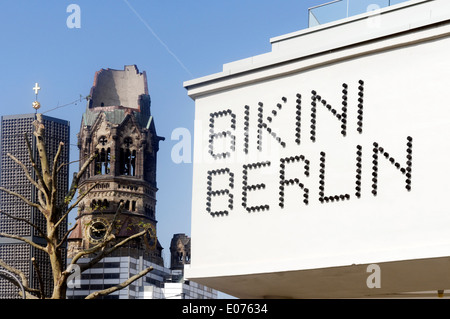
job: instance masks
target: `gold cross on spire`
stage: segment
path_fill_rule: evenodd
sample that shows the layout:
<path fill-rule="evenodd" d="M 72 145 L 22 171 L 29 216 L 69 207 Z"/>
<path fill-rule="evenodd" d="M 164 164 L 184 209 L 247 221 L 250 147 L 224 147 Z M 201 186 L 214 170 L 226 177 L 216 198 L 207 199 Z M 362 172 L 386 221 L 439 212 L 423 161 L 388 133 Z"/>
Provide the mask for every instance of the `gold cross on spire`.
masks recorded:
<path fill-rule="evenodd" d="M 32 103 L 33 108 L 37 111 L 40 107 L 40 103 L 37 101 L 38 93 L 41 88 L 39 87 L 38 83 L 35 83 L 35 86 L 33 88 L 34 91 L 36 96 L 36 100 Z"/>
<path fill-rule="evenodd" d="M 35 87 L 33 89 L 35 92 L 37 98 L 38 92 L 41 88 L 39 87 L 38 83 L 35 83 Z"/>

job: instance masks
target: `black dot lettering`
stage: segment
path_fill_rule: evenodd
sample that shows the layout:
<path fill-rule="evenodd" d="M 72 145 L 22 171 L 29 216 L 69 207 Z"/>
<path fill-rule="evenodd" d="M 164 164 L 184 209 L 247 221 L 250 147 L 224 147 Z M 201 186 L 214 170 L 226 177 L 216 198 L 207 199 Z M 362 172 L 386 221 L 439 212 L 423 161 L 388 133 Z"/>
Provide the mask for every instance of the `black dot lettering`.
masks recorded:
<path fill-rule="evenodd" d="M 398 162 L 387 152 L 375 142 L 373 145 L 373 154 L 372 181 L 372 193 L 375 197 L 377 195 L 378 179 L 378 154 L 380 154 L 384 157 L 399 170 L 402 174 L 406 176 L 405 184 L 405 188 L 409 191 L 411 190 L 412 162 L 412 141 L 413 141 L 412 137 L 407 137 L 406 159 L 406 163 L 405 168 Z"/>
<path fill-rule="evenodd" d="M 347 130 L 347 111 L 348 89 L 348 85 L 344 83 L 342 93 L 343 93 L 342 98 L 342 110 L 339 114 L 336 109 L 335 109 L 324 99 L 314 90 L 310 93 L 312 93 L 311 100 L 312 98 L 311 107 L 312 105 L 311 112 L 311 126 L 310 137 L 311 141 L 316 142 L 316 120 L 317 106 L 317 102 L 319 102 L 335 116 L 341 123 L 341 133 L 345 138 Z"/>
<path fill-rule="evenodd" d="M 247 105 L 245 105 L 244 110 L 244 153 L 247 154 L 248 154 L 249 141 L 249 123 L 250 107 Z"/>
<path fill-rule="evenodd" d="M 268 210 L 270 208 L 269 205 L 248 206 L 247 201 L 248 191 L 253 191 L 258 190 L 265 189 L 266 185 L 262 183 L 260 184 L 256 184 L 248 185 L 248 170 L 262 168 L 260 167 L 270 166 L 270 162 L 260 162 L 244 165 L 243 166 L 243 180 L 242 185 L 243 183 L 242 190 L 242 206 L 249 212 Z"/>
<path fill-rule="evenodd" d="M 214 150 L 214 140 L 218 138 L 225 138 L 230 137 L 231 139 L 229 149 L 230 147 L 230 151 L 235 151 L 236 139 L 235 135 L 232 134 L 231 131 L 227 131 L 215 132 L 214 128 L 215 122 L 215 118 L 225 116 L 230 116 L 231 118 L 230 122 L 231 122 L 230 126 L 234 131 L 236 128 L 236 116 L 229 108 L 228 110 L 211 113 L 210 112 L 209 137 L 208 143 L 209 141 L 208 151 L 211 156 L 215 159 L 219 159 L 229 157 L 231 156 L 231 152 L 227 152 L 215 153 Z"/>
<path fill-rule="evenodd" d="M 302 206 L 310 205 L 317 200 L 316 193 L 320 203 L 334 203 L 351 199 L 349 194 L 327 194 L 327 162 L 334 159 L 328 157 L 324 150 L 318 158 L 318 162 L 311 163 L 304 155 L 288 156 L 283 152 L 279 162 L 279 180 L 277 196 L 279 209 L 287 209 L 287 197 L 293 189 L 297 194 L 294 199 Z M 270 210 L 270 206 L 278 204 L 269 202 L 269 197 L 260 197 L 262 202 L 253 203 L 250 199 L 254 192 L 262 191 L 267 192 L 268 185 L 264 184 L 259 169 L 270 166 L 270 162 L 261 161 L 241 166 L 242 185 L 241 194 L 232 193 L 235 186 L 235 177 L 229 168 L 216 169 L 208 171 L 206 177 L 206 210 L 212 217 L 228 215 L 234 208 L 235 197 L 240 200 L 244 209 L 250 213 Z M 398 170 L 399 181 L 408 192 L 412 190 L 412 164 L 413 138 L 408 136 L 406 143 L 406 154 L 403 160 L 398 160 L 398 150 L 383 147 L 378 142 L 364 146 L 365 163 L 363 168 L 363 146 L 356 144 L 356 150 L 351 151 L 356 158 L 356 162 L 349 175 L 353 182 L 353 196 L 358 199 L 364 196 L 366 189 L 363 185 L 367 184 L 369 197 L 380 195 L 383 189 L 380 185 L 383 176 L 381 170 Z M 288 100 L 284 95 L 271 109 L 260 102 L 251 113 L 249 105 L 244 105 L 243 118 L 244 136 L 241 150 L 245 154 L 249 153 L 250 113 L 256 115 L 253 119 L 257 125 L 257 133 L 252 141 L 256 141 L 258 151 L 262 151 L 264 134 L 268 134 L 285 148 L 286 142 L 280 137 L 275 125 L 286 110 L 287 106 L 292 106 L 290 115 L 295 117 L 295 125 L 289 127 L 292 141 L 297 145 L 301 145 L 302 131 L 301 123 L 302 117 L 302 95 L 297 93 L 294 100 L 289 99 L 292 104 L 286 104 Z M 209 134 L 207 151 L 215 160 L 230 157 L 236 150 L 236 115 L 229 109 L 224 109 L 210 114 L 208 126 Z M 339 138 L 348 136 L 348 108 L 354 106 L 349 101 L 349 85 L 343 83 L 341 89 L 342 108 L 335 107 L 315 90 L 311 91 L 311 108 L 309 128 L 310 139 L 314 143 L 318 137 L 318 129 L 324 129 L 317 118 L 318 109 L 325 108 L 329 111 L 318 111 L 328 113 L 339 122 L 340 130 L 336 132 Z M 358 100 L 356 112 L 357 121 L 356 125 L 357 135 L 363 134 L 364 106 L 364 81 L 360 80 L 356 92 Z M 310 177 L 311 166 L 315 173 L 318 168 L 318 185 L 312 190 L 305 181 L 311 182 Z M 290 169 L 298 169 L 294 176 L 290 176 Z M 248 181 L 259 178 L 261 182 L 255 183 Z M 332 178 L 328 171 L 328 181 Z M 258 193 L 254 195 L 265 195 L 265 193 Z M 250 176 L 252 170 L 257 172 Z M 328 193 L 332 191 L 328 185 Z M 294 186 L 291 190 L 288 186 Z"/>
<path fill-rule="evenodd" d="M 258 102 L 258 124 L 257 147 L 258 151 L 262 151 L 262 140 L 263 136 L 262 134 L 264 129 L 273 137 L 274 137 L 277 142 L 279 142 L 282 147 L 283 147 L 287 146 L 285 142 L 281 140 L 273 130 L 273 129 L 269 127 L 267 123 L 263 121 L 263 106 L 264 106 L 262 102 Z M 276 109 L 275 109 L 271 111 L 272 117 L 270 116 L 266 118 L 269 123 L 272 122 L 273 117 L 276 117 L 278 113 Z M 282 104 L 278 103 L 277 106 L 278 110 L 282 110 Z M 287 102 L 287 98 L 283 97 L 282 99 L 285 104 Z"/>
<path fill-rule="evenodd" d="M 308 205 L 309 201 L 309 189 L 305 187 L 303 183 L 300 183 L 300 180 L 298 178 L 292 179 L 285 179 L 285 170 L 286 164 L 296 162 L 302 161 L 305 163 L 304 167 L 305 171 L 304 172 L 305 176 L 309 176 L 309 161 L 303 156 L 287 157 L 283 159 L 280 159 L 280 171 L 279 200 L 279 205 L 282 209 L 284 206 L 285 190 L 285 186 L 294 185 L 298 185 L 303 191 L 303 203 Z"/>
<path fill-rule="evenodd" d="M 212 215 L 213 217 L 217 216 L 221 216 L 228 215 L 229 211 L 233 209 L 233 194 L 231 194 L 229 190 L 234 188 L 234 174 L 227 167 L 222 169 L 214 170 L 207 172 L 207 192 L 206 211 Z M 212 185 L 213 176 L 221 175 L 224 174 L 229 174 L 229 183 L 228 185 L 230 189 L 221 189 L 213 190 Z M 223 196 L 228 194 L 228 209 L 223 210 L 219 211 L 212 211 L 212 197 L 219 196 Z"/>
<path fill-rule="evenodd" d="M 319 173 L 320 171 L 319 180 L 319 201 L 322 203 L 331 201 L 332 202 L 342 200 L 346 200 L 350 199 L 350 195 L 348 194 L 337 195 L 329 196 L 325 196 L 325 161 L 326 153 L 321 151 L 320 156 L 320 168 Z"/>
<path fill-rule="evenodd" d="M 361 177 L 362 171 L 362 146 L 358 145 L 357 144 L 357 149 L 356 168 L 356 182 L 355 191 L 356 189 L 355 196 L 358 198 L 362 197 L 361 196 L 361 181 L 362 175 Z"/>
<path fill-rule="evenodd" d="M 358 95 L 358 113 L 357 120 L 358 118 L 357 125 L 357 131 L 361 134 L 362 134 L 363 128 L 363 113 L 364 93 L 364 82 L 363 80 L 359 80 Z"/>

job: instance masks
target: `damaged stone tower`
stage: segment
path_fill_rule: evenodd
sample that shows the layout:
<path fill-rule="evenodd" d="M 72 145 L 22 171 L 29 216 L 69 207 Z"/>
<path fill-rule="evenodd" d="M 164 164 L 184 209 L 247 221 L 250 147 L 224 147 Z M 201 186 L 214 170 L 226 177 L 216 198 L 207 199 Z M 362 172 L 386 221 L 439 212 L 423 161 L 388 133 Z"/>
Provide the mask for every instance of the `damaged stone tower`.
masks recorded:
<path fill-rule="evenodd" d="M 157 136 L 150 110 L 150 100 L 145 72 L 140 73 L 135 65 L 125 66 L 123 70 L 102 69 L 96 73 L 86 111 L 83 115 L 80 131 L 78 135 L 78 145 L 80 153 L 80 166 L 92 153 L 97 155 L 79 185 L 79 194 L 84 192 L 97 183 L 80 204 L 77 219 L 78 226 L 69 239 L 69 258 L 79 250 L 91 247 L 102 239 L 120 203 L 123 203 L 124 208 L 120 220 L 117 238 L 128 237 L 138 231 L 137 227 L 140 223 L 151 224 L 156 231 L 156 219 L 155 212 L 157 187 L 156 182 L 156 168 L 159 143 L 164 138 Z M 161 246 L 156 240 L 152 242 L 141 238 L 131 242 L 126 246 L 115 252 L 115 256 L 142 256 L 153 263 L 162 265 Z"/>

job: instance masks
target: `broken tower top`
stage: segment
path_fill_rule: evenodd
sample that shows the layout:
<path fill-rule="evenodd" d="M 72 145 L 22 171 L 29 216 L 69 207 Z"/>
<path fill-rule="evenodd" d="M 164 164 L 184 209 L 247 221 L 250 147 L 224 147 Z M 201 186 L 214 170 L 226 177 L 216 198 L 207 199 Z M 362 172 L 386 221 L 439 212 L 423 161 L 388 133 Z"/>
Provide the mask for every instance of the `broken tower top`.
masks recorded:
<path fill-rule="evenodd" d="M 140 73 L 136 65 L 129 65 L 124 67 L 124 70 L 102 69 L 95 74 L 94 83 L 91 89 L 91 99 L 89 104 L 89 108 L 119 106 L 132 109 L 138 111 L 143 111 L 146 105 L 149 100 L 146 74 L 145 71 Z"/>

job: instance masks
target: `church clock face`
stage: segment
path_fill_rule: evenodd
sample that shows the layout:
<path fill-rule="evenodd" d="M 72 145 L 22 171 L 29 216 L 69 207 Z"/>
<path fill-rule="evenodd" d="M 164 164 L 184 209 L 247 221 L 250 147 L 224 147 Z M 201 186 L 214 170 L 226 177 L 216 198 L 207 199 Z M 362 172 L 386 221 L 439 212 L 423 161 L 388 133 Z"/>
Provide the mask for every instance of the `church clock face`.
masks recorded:
<path fill-rule="evenodd" d="M 88 225 L 87 230 L 87 232 L 88 238 L 91 243 L 96 244 L 103 240 L 105 237 L 109 224 L 106 220 L 102 219 L 95 219 Z"/>

